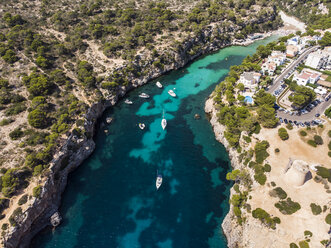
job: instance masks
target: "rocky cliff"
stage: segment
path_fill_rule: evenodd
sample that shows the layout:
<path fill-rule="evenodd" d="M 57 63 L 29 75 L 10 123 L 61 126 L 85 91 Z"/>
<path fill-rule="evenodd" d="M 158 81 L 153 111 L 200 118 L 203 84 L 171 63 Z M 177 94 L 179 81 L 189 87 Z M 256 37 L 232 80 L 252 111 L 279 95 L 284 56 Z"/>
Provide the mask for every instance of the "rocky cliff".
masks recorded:
<path fill-rule="evenodd" d="M 226 30 L 220 30 L 216 24 L 208 27 L 198 35 L 187 40 L 174 52 L 174 58 L 172 63 L 167 64 L 161 69 L 157 68 L 151 69 L 143 76 L 137 78 L 131 77 L 129 86 L 120 88 L 115 94 L 105 94 L 106 99 L 92 105 L 85 116 L 84 130 L 87 135 L 71 134 L 68 139 L 54 157 L 51 163 L 49 174 L 45 183 L 43 186 L 40 198 L 35 198 L 28 209 L 23 213 L 22 217 L 17 226 L 11 228 L 8 233 L 4 236 L 4 247 L 9 248 L 22 247 L 28 247 L 32 237 L 48 225 L 51 225 L 52 217 L 58 210 L 61 200 L 61 196 L 67 184 L 68 174 L 80 165 L 93 152 L 95 145 L 93 139 L 93 135 L 95 131 L 95 124 L 106 108 L 113 106 L 127 92 L 171 70 L 180 68 L 199 56 L 237 43 L 237 41 L 230 38 L 224 39 L 218 33 L 223 33 L 230 37 L 238 31 L 239 27 L 231 27 Z M 211 113 L 212 117 L 211 121 L 218 138 L 228 149 L 231 160 L 233 166 L 239 166 L 236 151 L 228 147 L 227 142 L 222 134 L 224 131 L 217 121 L 215 109 L 206 106 L 206 112 Z M 232 228 L 230 211 L 225 220 L 223 227 L 228 239 L 230 247 L 240 239 L 239 230 L 235 231 Z M 275 15 L 271 15 L 266 19 L 253 21 L 257 23 L 260 23 L 275 19 Z M 199 49 L 193 53 L 189 53 L 192 48 L 199 46 Z M 154 61 L 152 60 L 144 66 L 147 67 Z"/>
<path fill-rule="evenodd" d="M 221 125 L 218 121 L 217 115 L 217 110 L 215 104 L 214 105 L 212 94 L 205 104 L 205 111 L 210 117 L 210 122 L 213 128 L 215 135 L 216 140 L 217 140 L 223 144 L 227 151 L 231 162 L 231 166 L 235 169 L 240 169 L 244 166 L 239 162 L 239 155 L 236 149 L 230 147 L 229 143 L 224 136 L 225 126 Z M 228 213 L 223 221 L 222 225 L 223 231 L 227 239 L 229 248 L 233 248 L 238 247 L 238 244 L 241 244 L 242 239 L 243 235 L 242 236 L 243 230 L 243 226 L 238 225 L 237 220 L 236 220 L 232 210 L 233 207 L 230 203 L 230 209 Z M 230 198 L 234 194 L 234 190 L 232 187 L 230 193 Z"/>

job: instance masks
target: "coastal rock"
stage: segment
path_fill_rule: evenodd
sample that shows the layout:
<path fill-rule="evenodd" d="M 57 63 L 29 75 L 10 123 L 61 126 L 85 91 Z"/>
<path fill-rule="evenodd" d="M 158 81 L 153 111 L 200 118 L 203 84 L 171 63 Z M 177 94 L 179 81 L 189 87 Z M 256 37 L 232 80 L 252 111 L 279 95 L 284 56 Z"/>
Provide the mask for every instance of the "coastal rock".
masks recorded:
<path fill-rule="evenodd" d="M 61 222 L 62 221 L 62 217 L 61 217 L 59 212 L 56 212 L 51 216 L 50 221 L 53 227 L 54 227 L 58 226 Z"/>
<path fill-rule="evenodd" d="M 210 122 L 213 128 L 215 134 L 215 138 L 224 145 L 228 153 L 233 169 L 239 169 L 243 166 L 238 159 L 239 155 L 237 151 L 233 148 L 231 148 L 229 144 L 224 135 L 225 130 L 225 126 L 221 125 L 218 121 L 217 115 L 217 111 L 212 95 L 206 102 L 205 105 L 205 111 L 210 117 Z M 242 244 L 243 230 L 243 226 L 238 225 L 232 210 L 232 205 L 230 205 L 230 209 L 228 213 L 224 219 L 222 225 L 223 231 L 227 239 L 228 245 L 229 248 L 236 248 Z M 234 192 L 233 188 L 230 190 L 230 197 Z"/>

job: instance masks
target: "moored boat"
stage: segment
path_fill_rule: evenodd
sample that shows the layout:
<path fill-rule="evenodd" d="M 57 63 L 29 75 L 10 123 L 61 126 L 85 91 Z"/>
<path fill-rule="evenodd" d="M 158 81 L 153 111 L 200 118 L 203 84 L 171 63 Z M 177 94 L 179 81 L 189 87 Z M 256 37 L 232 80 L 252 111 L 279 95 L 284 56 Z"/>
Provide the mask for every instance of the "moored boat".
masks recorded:
<path fill-rule="evenodd" d="M 156 82 L 156 86 L 159 88 L 162 88 L 164 86 L 159 82 L 160 81 Z"/>
<path fill-rule="evenodd" d="M 111 117 L 107 117 L 106 120 L 106 121 L 109 125 L 113 120 L 113 118 Z"/>
<path fill-rule="evenodd" d="M 145 93 L 141 93 L 139 96 L 139 97 L 144 98 L 149 98 L 150 96 L 149 95 Z"/>
<path fill-rule="evenodd" d="M 127 98 L 124 102 L 127 104 L 133 104 L 133 102 L 128 99 Z"/>
<path fill-rule="evenodd" d="M 174 91 L 173 90 L 169 90 L 168 93 L 170 96 L 175 97 L 176 97 L 176 95 Z"/>
<path fill-rule="evenodd" d="M 143 123 L 139 123 L 139 127 L 142 131 L 145 127 L 145 124 Z"/>
<path fill-rule="evenodd" d="M 161 127 L 162 125 L 163 130 L 166 128 L 167 124 L 167 122 L 164 115 L 164 110 L 163 113 L 163 117 L 161 123 Z"/>
<path fill-rule="evenodd" d="M 157 170 L 156 186 L 157 191 L 158 190 L 162 184 L 163 179 L 161 174 L 160 173 L 159 174 Z"/>

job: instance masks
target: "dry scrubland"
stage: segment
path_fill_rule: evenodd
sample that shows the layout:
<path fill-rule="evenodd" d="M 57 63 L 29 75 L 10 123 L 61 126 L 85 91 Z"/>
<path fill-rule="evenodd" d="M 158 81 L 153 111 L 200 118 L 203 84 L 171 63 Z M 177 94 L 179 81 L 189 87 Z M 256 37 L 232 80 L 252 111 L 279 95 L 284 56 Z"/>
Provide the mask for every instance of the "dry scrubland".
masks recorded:
<path fill-rule="evenodd" d="M 293 130 L 288 130 L 289 136 L 288 140 L 282 141 L 278 135 L 277 129 L 262 129 L 260 133 L 256 138 L 269 141 L 270 145 L 268 149 L 270 155 L 266 160 L 271 166 L 271 171 L 267 175 L 267 181 L 266 185 L 254 184 L 251 194 L 252 198 L 246 202 L 250 204 L 252 209 L 262 208 L 272 215 L 280 218 L 281 222 L 274 231 L 260 225 L 259 220 L 254 219 L 250 216 L 249 226 L 245 227 L 244 243 L 255 244 L 251 247 L 289 247 L 288 245 L 293 242 L 297 244 L 301 241 L 305 239 L 304 231 L 309 231 L 313 234 L 309 241 L 310 247 L 323 247 L 320 241 L 329 239 L 329 232 L 330 225 L 325 222 L 326 214 L 330 214 L 331 194 L 330 188 L 331 184 L 324 178 L 324 183 L 315 181 L 316 172 L 310 168 L 312 179 L 308 180 L 302 185 L 298 186 L 292 175 L 287 175 L 286 171 L 290 160 L 302 160 L 306 162 L 310 165 L 322 165 L 331 170 L 331 161 L 328 155 L 328 149 L 327 145 L 331 140 L 327 133 L 331 128 L 331 123 L 329 120 L 323 128 L 316 127 L 312 130 L 294 128 Z M 270 192 L 276 187 L 281 187 L 292 200 L 300 204 L 301 209 L 290 215 L 284 215 L 273 205 L 279 201 L 278 197 L 271 197 Z M 316 133 L 322 137 L 325 144 L 315 148 L 307 144 L 308 136 L 312 136 Z M 314 203 L 322 207 L 326 206 L 327 210 L 315 216 L 311 209 L 311 203 Z M 304 130 L 308 133 L 307 137 L 303 138 L 299 135 L 299 130 Z M 277 147 L 281 151 L 278 153 L 274 152 Z"/>

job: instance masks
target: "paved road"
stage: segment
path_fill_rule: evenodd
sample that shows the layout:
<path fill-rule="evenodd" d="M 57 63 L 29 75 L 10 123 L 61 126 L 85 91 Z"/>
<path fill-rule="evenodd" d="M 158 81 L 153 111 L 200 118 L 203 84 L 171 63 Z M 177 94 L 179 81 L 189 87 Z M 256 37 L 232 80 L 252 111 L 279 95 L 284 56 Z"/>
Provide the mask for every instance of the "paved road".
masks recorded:
<path fill-rule="evenodd" d="M 280 85 L 280 83 L 289 72 L 296 66 L 304 60 L 307 55 L 319 47 L 320 46 L 316 46 L 309 48 L 302 53 L 299 57 L 299 58 L 292 62 L 278 77 L 274 80 L 272 85 L 269 87 L 268 92 L 272 94 Z"/>
<path fill-rule="evenodd" d="M 294 121 L 303 122 L 308 121 L 309 122 L 315 119 L 319 119 L 320 118 L 316 118 L 315 115 L 318 114 L 322 115 L 324 113 L 325 109 L 329 107 L 331 104 L 331 99 L 328 100 L 330 101 L 325 101 L 319 104 L 306 114 L 298 116 L 296 115 L 291 115 L 282 111 L 277 111 L 277 116 L 279 117 L 283 117 L 281 118 Z"/>

